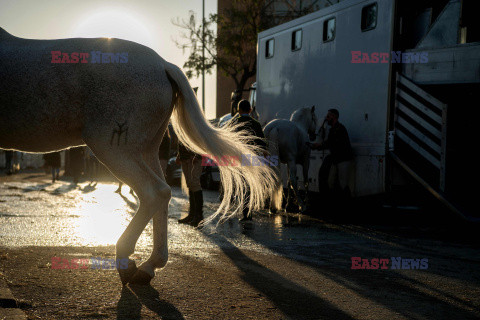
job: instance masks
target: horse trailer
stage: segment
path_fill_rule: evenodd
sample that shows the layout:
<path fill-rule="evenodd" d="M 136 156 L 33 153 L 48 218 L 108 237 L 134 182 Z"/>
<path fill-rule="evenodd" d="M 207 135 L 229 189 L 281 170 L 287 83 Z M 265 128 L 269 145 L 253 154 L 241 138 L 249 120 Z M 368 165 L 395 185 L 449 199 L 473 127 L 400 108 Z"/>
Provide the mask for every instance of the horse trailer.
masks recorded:
<path fill-rule="evenodd" d="M 472 174 L 472 167 L 464 164 L 471 151 L 472 141 L 467 138 L 477 135 L 470 105 L 480 97 L 480 30 L 473 8 L 473 0 L 401 0 L 346 0 L 334 5 L 259 33 L 258 40 L 257 79 L 255 91 L 252 95 L 262 126 L 275 118 L 289 118 L 292 112 L 301 107 L 316 105 L 317 118 L 322 119 L 330 108 L 337 108 L 340 112 L 339 121 L 347 127 L 355 157 L 355 169 L 349 187 L 355 197 L 382 194 L 404 184 L 413 177 L 457 213 L 465 213 L 475 196 L 464 179 Z M 312 151 L 309 174 L 310 190 L 319 192 L 319 171 L 326 153 L 322 151 Z"/>

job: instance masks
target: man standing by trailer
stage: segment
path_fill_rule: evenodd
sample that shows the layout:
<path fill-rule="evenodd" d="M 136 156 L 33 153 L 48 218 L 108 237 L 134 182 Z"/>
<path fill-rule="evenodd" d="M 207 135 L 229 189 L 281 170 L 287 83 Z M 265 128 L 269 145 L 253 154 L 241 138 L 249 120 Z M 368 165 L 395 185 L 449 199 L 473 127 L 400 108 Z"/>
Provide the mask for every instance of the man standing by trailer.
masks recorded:
<path fill-rule="evenodd" d="M 239 127 L 240 130 L 248 130 L 252 136 L 257 137 L 251 142 L 255 145 L 261 148 L 264 154 L 266 151 L 266 144 L 264 140 L 265 138 L 262 128 L 259 122 L 252 118 L 250 114 L 251 114 L 252 110 L 249 100 L 241 100 L 238 104 L 238 113 L 231 121 L 232 125 L 238 124 L 242 124 Z M 242 210 L 243 218 L 240 219 L 240 222 L 252 221 L 252 216 L 246 203 Z M 249 199 L 249 191 L 245 195 L 245 199 Z"/>
<path fill-rule="evenodd" d="M 348 198 L 351 194 L 348 185 L 352 166 L 353 154 L 347 130 L 344 125 L 339 122 L 339 111 L 333 108 L 328 110 L 325 120 L 331 128 L 327 138 L 324 142 L 309 144 L 313 150 L 321 150 L 326 149 L 330 150 L 330 154 L 325 158 L 319 173 L 320 192 L 335 189 L 335 187 L 339 188 L 342 196 Z"/>

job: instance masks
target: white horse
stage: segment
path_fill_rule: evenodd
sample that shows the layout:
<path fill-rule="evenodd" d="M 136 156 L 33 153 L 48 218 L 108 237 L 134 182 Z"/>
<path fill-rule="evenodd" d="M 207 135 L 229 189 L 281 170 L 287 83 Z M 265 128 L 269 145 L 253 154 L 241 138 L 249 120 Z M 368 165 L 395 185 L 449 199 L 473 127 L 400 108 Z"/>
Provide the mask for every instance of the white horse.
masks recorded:
<path fill-rule="evenodd" d="M 271 193 L 271 201 L 270 210 L 277 211 L 281 209 L 282 205 L 283 186 L 281 180 L 279 168 L 280 163 L 287 163 L 289 179 L 289 186 L 288 190 L 293 189 L 294 196 L 302 211 L 305 210 L 307 200 L 303 201 L 298 197 L 297 170 L 297 164 L 302 165 L 303 170 L 304 184 L 306 195 L 308 195 L 308 175 L 311 150 L 307 143 L 315 133 L 317 122 L 317 118 L 315 114 L 315 106 L 301 108 L 292 113 L 290 121 L 283 119 L 275 119 L 269 122 L 264 128 L 264 132 L 269 144 L 269 153 L 272 155 L 277 155 L 279 160 L 276 168 L 277 178 L 277 182 L 276 186 Z M 287 199 L 291 198 L 287 195 Z"/>
<path fill-rule="evenodd" d="M 60 150 L 75 146 L 87 145 L 101 162 L 120 180 L 132 187 L 140 201 L 140 207 L 116 244 L 116 258 L 129 263 L 117 267 L 122 283 L 148 284 L 155 274 L 155 269 L 164 267 L 168 259 L 167 236 L 167 211 L 172 191 L 166 182 L 159 162 L 158 151 L 164 133 L 171 117 L 176 134 L 181 142 L 196 153 L 217 156 L 234 156 L 240 159 L 242 154 L 254 154 L 259 150 L 248 142 L 252 139 L 243 132 L 236 133 L 233 127 L 214 128 L 206 121 L 194 93 L 184 73 L 176 66 L 166 61 L 150 48 L 126 40 L 102 38 L 89 39 L 83 38 L 52 40 L 32 40 L 15 37 L 0 28 L 0 149 L 42 153 Z M 245 190 L 250 189 L 249 207 L 253 210 L 262 208 L 267 191 L 274 186 L 274 171 L 266 166 L 221 166 L 220 170 L 225 196 L 214 216 L 222 214 L 221 220 L 239 212 L 243 206 Z M 136 242 L 147 224 L 153 218 L 153 248 L 150 258 L 137 268 L 133 260 L 127 259 L 134 251 Z M 238 207 L 233 210 L 229 201 L 232 197 L 238 199 Z"/>

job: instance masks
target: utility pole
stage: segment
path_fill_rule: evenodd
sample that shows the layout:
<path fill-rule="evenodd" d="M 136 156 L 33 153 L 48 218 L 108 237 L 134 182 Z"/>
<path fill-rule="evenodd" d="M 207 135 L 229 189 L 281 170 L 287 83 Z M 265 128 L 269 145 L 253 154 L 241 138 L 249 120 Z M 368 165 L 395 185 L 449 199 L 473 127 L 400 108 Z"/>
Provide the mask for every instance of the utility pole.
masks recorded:
<path fill-rule="evenodd" d="M 205 115 L 205 25 L 204 27 L 205 21 L 205 0 L 202 0 L 202 108 Z"/>

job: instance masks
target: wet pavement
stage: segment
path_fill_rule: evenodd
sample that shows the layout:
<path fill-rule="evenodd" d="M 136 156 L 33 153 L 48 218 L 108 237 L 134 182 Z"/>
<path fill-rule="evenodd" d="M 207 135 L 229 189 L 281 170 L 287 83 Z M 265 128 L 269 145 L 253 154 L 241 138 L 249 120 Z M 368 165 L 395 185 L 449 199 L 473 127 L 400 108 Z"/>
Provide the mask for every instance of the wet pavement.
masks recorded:
<path fill-rule="evenodd" d="M 199 230 L 176 222 L 188 209 L 188 200 L 178 187 L 173 187 L 169 211 L 169 261 L 147 288 L 121 288 L 116 270 L 51 270 L 51 257 L 58 256 L 71 258 L 114 257 L 114 245 L 138 206 L 138 199 L 130 194 L 128 186 L 124 186 L 121 194 L 115 193 L 117 186 L 113 181 L 93 183 L 83 182 L 76 188 L 67 179 L 51 183 L 46 175 L 40 172 L 31 172 L 11 177 L 0 177 L 0 266 L 15 296 L 21 300 L 29 317 L 33 319 L 95 319 L 99 318 L 124 319 L 348 319 L 475 319 L 480 317 L 480 256 L 478 245 L 386 232 L 382 229 L 352 224 L 332 223 L 302 215 L 269 215 L 265 212 L 256 213 L 252 224 L 240 224 L 235 218 L 217 227 L 209 226 Z M 352 270 L 352 257 L 383 258 L 399 257 L 416 259 L 428 259 L 428 268 L 421 270 Z M 152 227 L 150 223 L 138 241 L 134 257 L 139 261 L 148 257 L 152 248 Z M 210 216 L 217 206 L 218 192 L 204 191 L 205 213 Z"/>
<path fill-rule="evenodd" d="M 67 181 L 47 182 L 45 175 L 41 173 L 28 176 L 24 181 L 8 181 L 0 184 L 0 243 L 6 247 L 39 246 L 103 246 L 114 245 L 134 214 L 138 206 L 138 199 L 129 192 L 129 186 L 124 186 L 121 194 L 115 192 L 117 184 L 108 182 L 100 183 L 85 182 L 75 186 Z M 309 222 L 302 223 L 301 218 L 291 218 L 284 216 L 271 216 L 264 212 L 256 214 L 254 223 L 241 224 L 234 218 L 219 226 L 212 224 L 199 231 L 184 225 L 180 225 L 176 222 L 188 208 L 188 200 L 179 187 L 172 187 L 172 198 L 169 208 L 169 250 L 187 255 L 207 255 L 220 247 L 233 245 L 241 249 L 247 249 L 266 254 L 274 254 L 280 252 L 299 259 L 305 259 L 310 262 L 315 262 L 315 247 L 335 239 L 328 239 L 332 235 L 322 232 L 323 226 L 306 217 Z M 150 252 L 152 248 L 152 226 L 150 222 L 137 243 L 136 253 Z M 205 216 L 212 214 L 218 202 L 218 192 L 205 190 Z M 45 178 L 42 182 L 31 182 L 32 178 Z"/>

